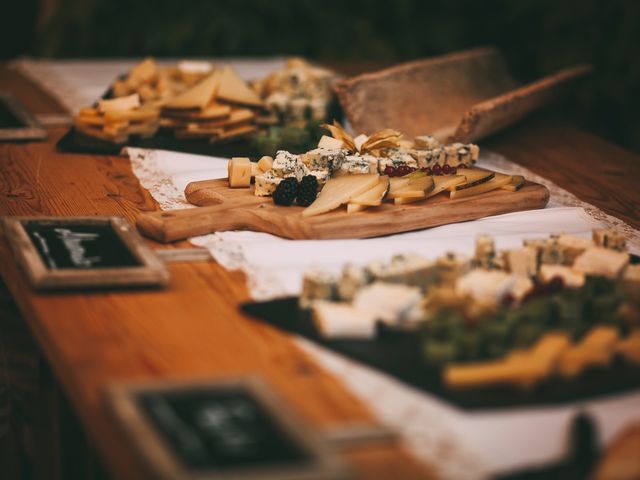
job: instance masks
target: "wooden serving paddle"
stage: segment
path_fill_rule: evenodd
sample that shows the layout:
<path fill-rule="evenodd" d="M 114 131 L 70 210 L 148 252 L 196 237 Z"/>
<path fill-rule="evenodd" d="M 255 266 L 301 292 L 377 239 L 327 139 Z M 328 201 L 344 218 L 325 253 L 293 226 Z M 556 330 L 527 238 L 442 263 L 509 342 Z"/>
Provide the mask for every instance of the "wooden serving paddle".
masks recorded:
<path fill-rule="evenodd" d="M 245 230 L 268 233 L 291 239 L 331 239 L 368 238 L 416 230 L 512 212 L 543 208 L 549 200 L 549 192 L 545 186 L 529 182 L 516 192 L 497 190 L 475 196 L 451 199 L 444 194 L 437 195 L 424 201 L 403 205 L 389 203 L 354 214 L 348 214 L 343 207 L 328 213 L 311 217 L 301 217 L 303 207 L 295 206 L 287 207 L 275 205 L 270 197 L 256 197 L 251 189 L 229 189 L 227 179 L 192 182 L 184 191 L 190 202 L 205 206 L 185 209 L 141 214 L 137 219 L 137 227 L 143 235 L 164 243 L 220 231 Z"/>

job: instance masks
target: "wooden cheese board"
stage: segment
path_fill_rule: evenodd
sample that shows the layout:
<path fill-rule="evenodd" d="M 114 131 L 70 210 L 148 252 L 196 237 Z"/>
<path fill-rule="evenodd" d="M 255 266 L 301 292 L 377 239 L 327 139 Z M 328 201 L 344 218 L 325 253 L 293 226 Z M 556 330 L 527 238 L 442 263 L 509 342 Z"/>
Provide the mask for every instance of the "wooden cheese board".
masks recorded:
<path fill-rule="evenodd" d="M 253 194 L 253 186 L 249 189 L 229 189 L 227 178 L 189 183 L 184 193 L 188 200 L 200 208 L 148 213 L 138 215 L 137 227 L 143 235 L 164 243 L 219 231 L 246 230 L 268 233 L 290 239 L 346 239 L 367 238 L 417 230 L 519 211 L 544 208 L 549 199 L 549 190 L 538 183 L 528 182 L 516 192 L 497 190 L 470 197 L 450 199 L 443 193 L 423 201 L 405 205 L 396 205 L 389 203 L 360 212 L 348 214 L 344 207 L 325 214 L 311 217 L 302 217 L 303 207 L 295 206 L 288 207 L 275 205 L 270 197 L 258 197 Z"/>

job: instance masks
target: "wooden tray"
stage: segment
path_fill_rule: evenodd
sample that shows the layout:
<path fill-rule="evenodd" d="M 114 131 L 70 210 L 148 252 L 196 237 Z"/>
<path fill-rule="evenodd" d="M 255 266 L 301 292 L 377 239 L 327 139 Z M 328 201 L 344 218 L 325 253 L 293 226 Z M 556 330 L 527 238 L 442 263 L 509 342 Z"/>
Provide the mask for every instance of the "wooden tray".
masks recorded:
<path fill-rule="evenodd" d="M 238 230 L 249 230 L 268 233 L 291 239 L 347 239 L 376 237 L 476 219 L 499 214 L 543 208 L 548 203 L 549 191 L 544 185 L 528 182 L 517 192 L 498 190 L 475 196 L 450 200 L 445 194 L 439 194 L 425 201 L 400 206 L 389 203 L 354 214 L 348 214 L 344 207 L 326 214 L 305 218 L 301 214 L 303 207 L 285 207 L 275 205 L 270 197 L 255 197 L 252 189 L 230 189 L 226 178 L 190 183 L 184 191 L 191 204 L 206 205 L 199 208 L 139 214 L 137 221 L 138 228 L 142 234 L 161 242 L 170 242 L 217 231 Z"/>
<path fill-rule="evenodd" d="M 591 66 L 580 65 L 565 69 L 525 85 L 518 84 L 509 73 L 502 55 L 495 48 L 479 48 L 400 64 L 383 70 L 354 77 L 338 83 L 336 89 L 342 108 L 354 131 L 369 134 L 383 128 L 394 128 L 409 136 L 431 134 L 445 142 L 471 142 L 485 137 L 517 121 L 526 115 L 557 98 L 570 83 L 590 72 Z"/>

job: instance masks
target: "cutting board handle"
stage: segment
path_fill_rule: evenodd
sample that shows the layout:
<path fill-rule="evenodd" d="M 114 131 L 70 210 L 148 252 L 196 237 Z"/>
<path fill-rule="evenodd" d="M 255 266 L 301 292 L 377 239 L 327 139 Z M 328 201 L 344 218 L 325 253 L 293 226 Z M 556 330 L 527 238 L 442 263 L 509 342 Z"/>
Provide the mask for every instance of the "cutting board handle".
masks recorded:
<path fill-rule="evenodd" d="M 139 214 L 136 220 L 137 227 L 141 234 L 162 243 L 167 243 L 217 231 L 237 230 L 246 228 L 247 211 L 228 207 L 223 204 L 204 207 L 192 208 Z"/>

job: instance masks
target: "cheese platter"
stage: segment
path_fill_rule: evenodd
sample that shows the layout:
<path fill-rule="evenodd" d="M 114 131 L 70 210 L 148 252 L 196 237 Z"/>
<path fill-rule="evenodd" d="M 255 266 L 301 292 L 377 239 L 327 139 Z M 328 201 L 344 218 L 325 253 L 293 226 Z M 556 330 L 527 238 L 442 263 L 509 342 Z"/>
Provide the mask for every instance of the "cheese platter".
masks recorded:
<path fill-rule="evenodd" d="M 493 239 L 486 235 L 478 236 L 473 257 L 451 252 L 431 260 L 414 252 L 395 256 L 389 261 L 375 261 L 365 265 L 346 264 L 338 274 L 315 268 L 305 273 L 299 296 L 246 304 L 241 308 L 248 314 L 275 327 L 305 337 L 465 409 L 479 409 L 574 402 L 640 389 L 640 258 L 626 253 L 623 236 L 611 230 L 594 230 L 592 239 L 563 234 L 524 241 L 521 248 L 497 251 Z"/>
<path fill-rule="evenodd" d="M 256 163 L 242 157 L 234 157 L 228 162 L 228 178 L 198 181 L 187 184 L 185 198 L 199 208 L 147 213 L 137 216 L 137 226 L 142 234 L 161 242 L 171 242 L 199 235 L 228 230 L 249 230 L 268 233 L 291 239 L 332 239 L 367 238 L 411 231 L 518 211 L 544 208 L 549 198 L 548 188 L 520 177 L 474 167 L 479 151 L 478 145 L 469 144 L 440 145 L 432 136 L 421 136 L 409 141 L 403 140 L 399 132 L 388 129 L 369 135 L 351 136 L 338 124 L 324 126 L 333 134 L 321 138 L 316 148 L 300 155 L 280 150 L 274 157 L 264 156 Z"/>

